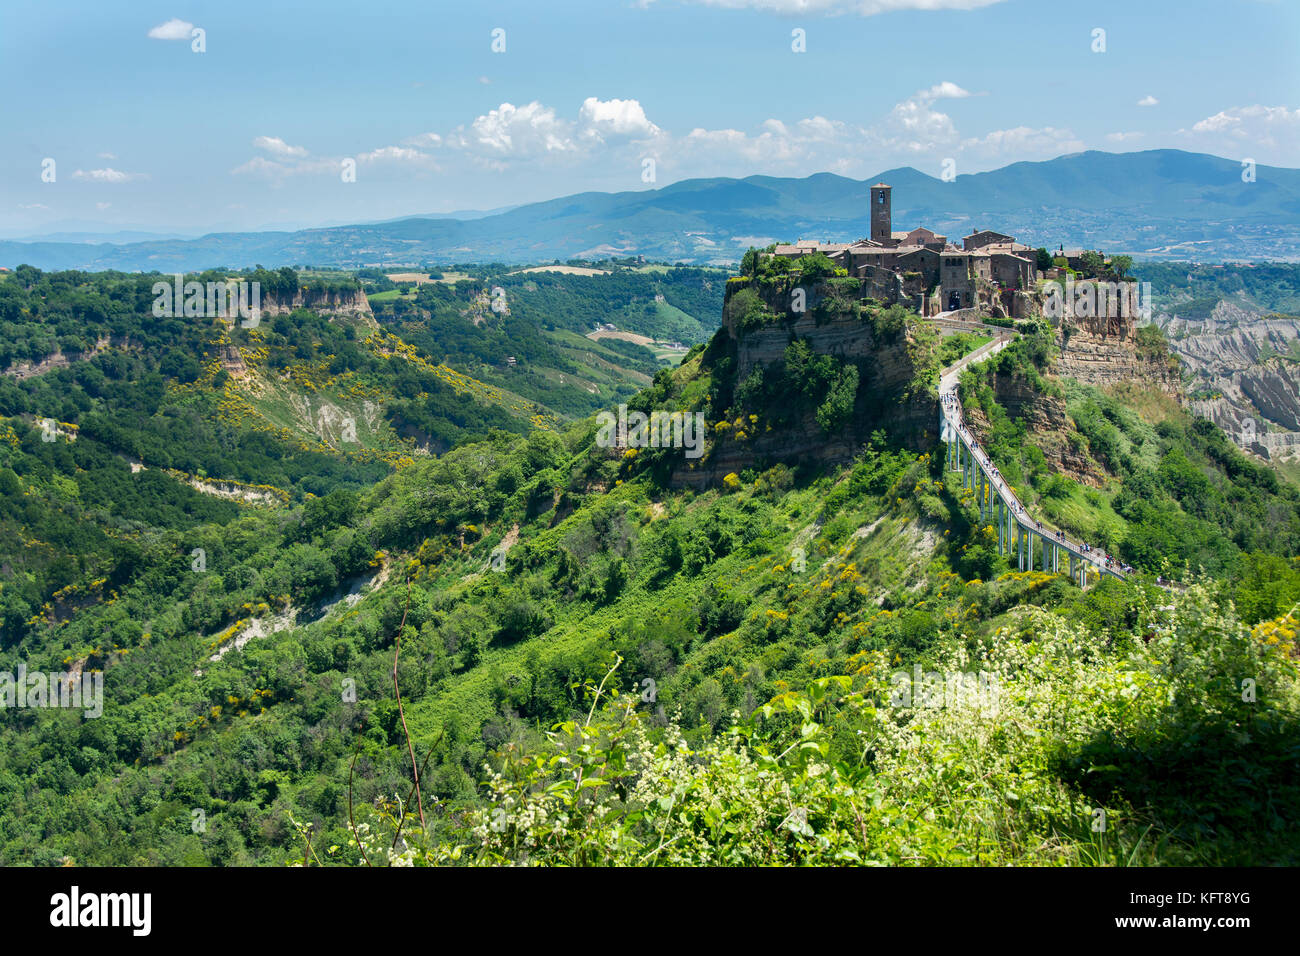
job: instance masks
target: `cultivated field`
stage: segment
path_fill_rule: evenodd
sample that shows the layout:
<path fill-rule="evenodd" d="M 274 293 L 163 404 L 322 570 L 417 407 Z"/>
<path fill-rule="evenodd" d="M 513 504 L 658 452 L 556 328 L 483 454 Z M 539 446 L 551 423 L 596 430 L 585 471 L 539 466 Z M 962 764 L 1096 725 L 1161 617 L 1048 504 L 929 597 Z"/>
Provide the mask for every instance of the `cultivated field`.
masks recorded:
<path fill-rule="evenodd" d="M 521 274 L 544 272 L 589 276 L 609 274 L 607 270 L 603 270 L 586 267 L 575 267 L 563 265 L 550 265 L 527 268 L 511 274 Z"/>

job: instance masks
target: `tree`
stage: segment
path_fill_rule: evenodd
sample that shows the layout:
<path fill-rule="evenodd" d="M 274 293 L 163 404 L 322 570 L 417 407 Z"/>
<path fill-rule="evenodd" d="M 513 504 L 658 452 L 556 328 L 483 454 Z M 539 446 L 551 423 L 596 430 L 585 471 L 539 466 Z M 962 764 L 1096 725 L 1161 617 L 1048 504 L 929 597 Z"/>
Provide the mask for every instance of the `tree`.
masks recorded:
<path fill-rule="evenodd" d="M 25 289 L 31 289 L 41 278 L 42 274 L 41 270 L 27 264 L 21 264 L 14 270 L 14 279 Z"/>
<path fill-rule="evenodd" d="M 818 252 L 802 257 L 797 261 L 802 281 L 809 281 L 814 279 L 833 275 L 835 270 L 834 263 L 823 253 Z"/>
<path fill-rule="evenodd" d="M 1052 255 L 1044 248 L 1039 248 L 1036 252 L 1036 266 L 1039 271 L 1044 272 L 1052 268 L 1054 264 Z"/>
<path fill-rule="evenodd" d="M 1133 261 L 1131 256 L 1124 255 L 1113 256 L 1110 264 L 1113 272 L 1117 279 L 1123 279 L 1128 271 L 1132 268 Z"/>
<path fill-rule="evenodd" d="M 1096 277 L 1100 275 L 1104 269 L 1104 261 L 1103 256 L 1099 252 L 1092 250 L 1087 250 L 1082 253 L 1080 260 L 1083 272 L 1088 276 L 1092 277 Z"/>
<path fill-rule="evenodd" d="M 846 365 L 840 371 L 828 390 L 826 399 L 816 412 L 816 421 L 828 435 L 838 432 L 851 418 L 859 382 L 859 373 L 856 365 Z"/>

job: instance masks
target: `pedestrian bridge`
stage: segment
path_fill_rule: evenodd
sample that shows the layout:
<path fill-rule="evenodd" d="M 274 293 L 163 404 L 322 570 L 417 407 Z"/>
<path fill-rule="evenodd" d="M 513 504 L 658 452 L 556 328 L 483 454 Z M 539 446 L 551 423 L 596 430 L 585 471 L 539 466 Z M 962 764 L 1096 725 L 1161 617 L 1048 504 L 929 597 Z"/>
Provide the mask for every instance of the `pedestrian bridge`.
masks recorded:
<path fill-rule="evenodd" d="M 947 469 L 961 472 L 963 489 L 975 493 L 982 527 L 992 521 L 997 526 L 999 554 L 1013 556 L 1021 572 L 1037 569 L 1053 573 L 1067 572 L 1083 589 L 1107 575 L 1123 580 L 1126 576 L 1116 562 L 1102 552 L 1090 548 L 1030 517 L 1021 503 L 1003 479 L 964 421 L 956 387 L 961 373 L 970 364 L 984 360 L 1007 346 L 1016 334 L 992 326 L 981 330 L 997 334 L 995 339 L 940 372 L 940 438 L 945 444 Z"/>

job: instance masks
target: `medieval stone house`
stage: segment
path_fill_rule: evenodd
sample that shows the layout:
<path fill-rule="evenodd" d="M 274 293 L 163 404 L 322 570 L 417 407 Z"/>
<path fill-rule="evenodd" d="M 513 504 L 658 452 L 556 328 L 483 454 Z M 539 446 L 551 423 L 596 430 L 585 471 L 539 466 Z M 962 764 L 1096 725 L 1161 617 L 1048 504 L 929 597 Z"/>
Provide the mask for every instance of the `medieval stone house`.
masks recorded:
<path fill-rule="evenodd" d="M 1010 236 L 989 230 L 977 230 L 963 239 L 961 248 L 947 241 L 947 237 L 921 226 L 905 232 L 892 230 L 892 187 L 882 182 L 870 187 L 870 236 L 851 243 L 823 243 L 813 240 L 801 240 L 793 245 L 777 245 L 774 255 L 794 259 L 820 251 L 838 267 L 868 282 L 868 294 L 885 302 L 904 302 L 924 314 L 976 307 L 983 289 L 986 301 L 999 298 L 999 293 L 1031 289 L 1038 276 L 1035 251 Z"/>

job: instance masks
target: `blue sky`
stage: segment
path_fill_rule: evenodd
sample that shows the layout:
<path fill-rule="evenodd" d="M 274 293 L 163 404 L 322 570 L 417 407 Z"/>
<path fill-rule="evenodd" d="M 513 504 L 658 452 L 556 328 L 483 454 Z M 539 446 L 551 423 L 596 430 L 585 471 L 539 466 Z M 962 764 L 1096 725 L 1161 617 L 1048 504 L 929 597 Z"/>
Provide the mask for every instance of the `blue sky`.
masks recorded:
<path fill-rule="evenodd" d="M 567 0 L 563 3 L 227 0 L 212 2 L 8 0 L 0 8 L 0 84 L 7 91 L 0 170 L 0 236 L 24 236 L 62 229 L 198 232 L 350 222 L 518 204 L 586 190 L 638 190 L 697 176 L 804 175 L 827 170 L 859 178 L 905 164 L 937 176 L 949 159 L 958 175 L 1088 149 L 1118 151 L 1170 147 L 1293 167 L 1300 153 L 1300 4 L 1286 0 L 1094 2 L 1070 4 L 1044 0 Z M 193 52 L 193 29 L 202 29 L 206 51 Z M 355 183 L 341 177 L 346 159 L 356 162 Z M 54 159 L 53 182 L 41 181 L 45 159 Z M 491 50 L 497 28 L 504 30 L 504 53 Z M 1097 28 L 1105 30 L 1105 52 L 1094 52 Z M 794 52 L 794 30 L 803 30 L 805 52 Z"/>

